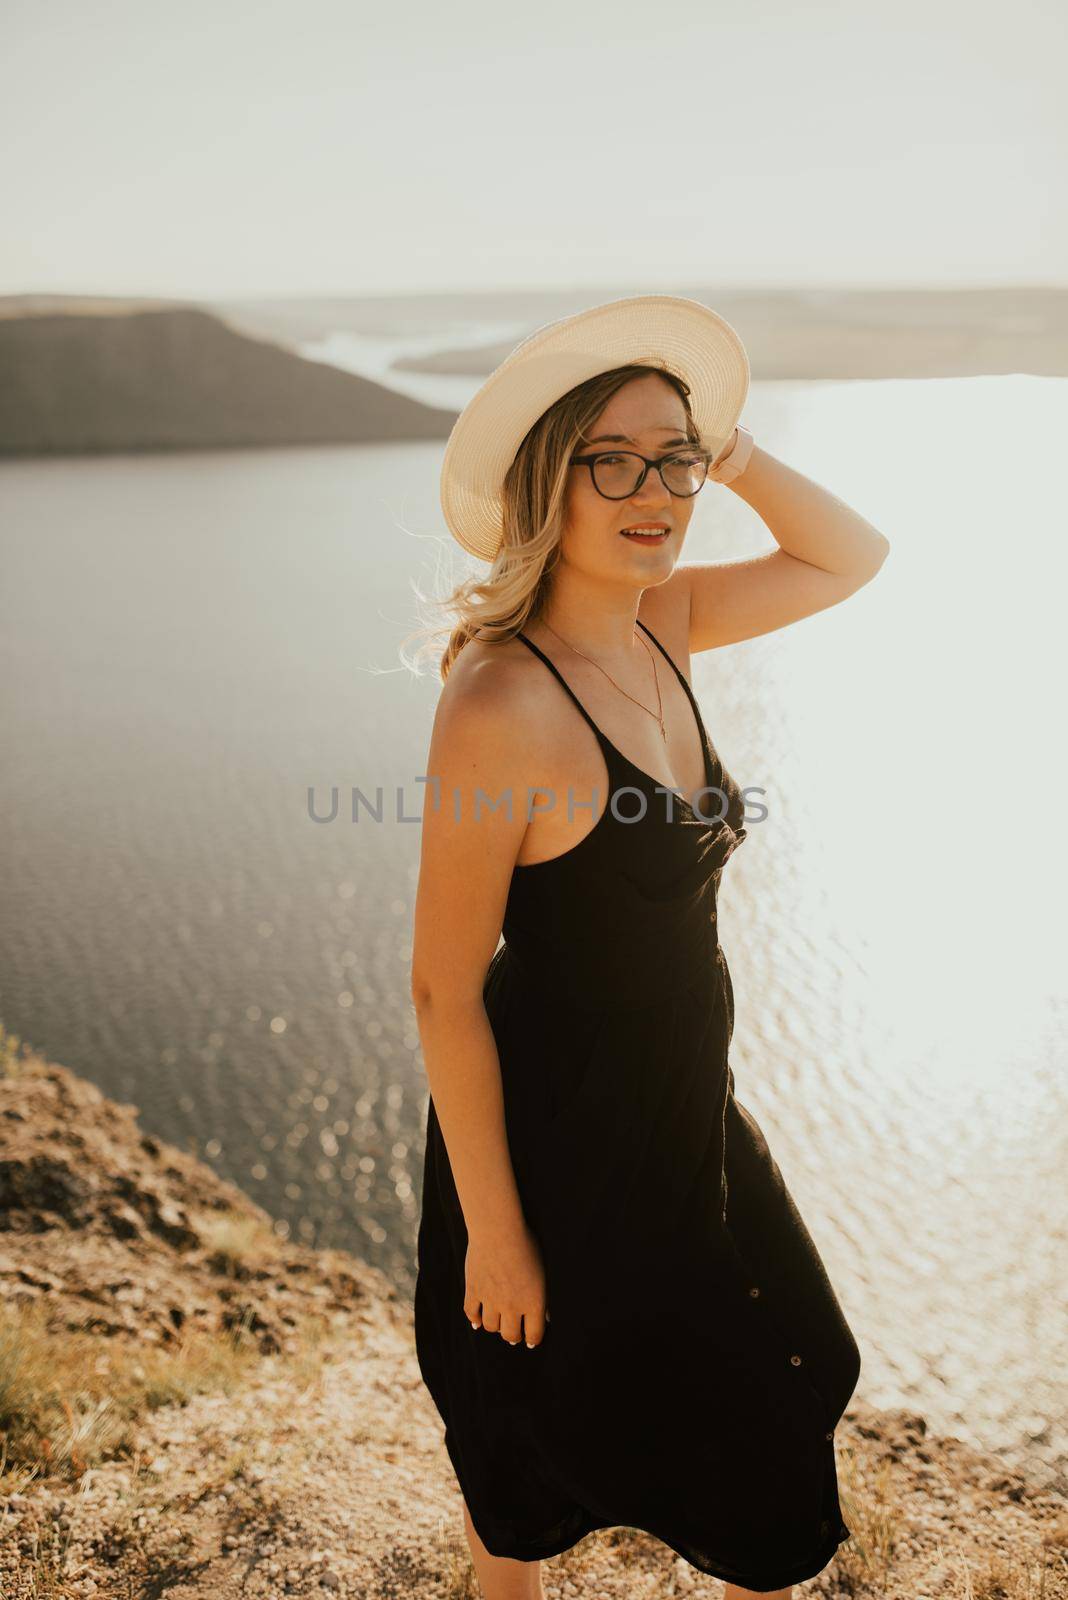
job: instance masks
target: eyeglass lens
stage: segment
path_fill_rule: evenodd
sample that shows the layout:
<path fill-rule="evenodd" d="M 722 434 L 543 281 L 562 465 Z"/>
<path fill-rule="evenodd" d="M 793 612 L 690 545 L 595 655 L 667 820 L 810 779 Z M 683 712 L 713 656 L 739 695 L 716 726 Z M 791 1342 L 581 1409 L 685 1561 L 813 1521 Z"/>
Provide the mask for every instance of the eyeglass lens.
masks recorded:
<path fill-rule="evenodd" d="M 608 498 L 625 498 L 635 491 L 643 470 L 643 461 L 634 454 L 621 452 L 601 455 L 593 466 L 596 488 Z M 696 493 L 706 479 L 708 459 L 704 454 L 682 454 L 661 462 L 661 470 L 666 486 L 675 494 L 686 496 Z"/>

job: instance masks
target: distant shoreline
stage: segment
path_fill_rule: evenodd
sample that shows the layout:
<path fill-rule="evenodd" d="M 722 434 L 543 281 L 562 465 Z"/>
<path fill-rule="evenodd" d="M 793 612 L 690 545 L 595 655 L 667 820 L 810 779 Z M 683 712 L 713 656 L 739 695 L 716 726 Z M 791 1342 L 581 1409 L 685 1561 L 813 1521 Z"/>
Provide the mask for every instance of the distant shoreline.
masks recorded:
<path fill-rule="evenodd" d="M 714 307 L 737 329 L 747 346 L 754 380 L 960 376 L 1007 372 L 1068 377 L 1068 286 L 935 289 L 752 289 L 693 286 L 675 291 Z M 247 335 L 294 346 L 337 332 L 387 336 L 401 326 L 424 333 L 443 332 L 442 347 L 432 356 L 396 361 L 396 370 L 486 375 L 516 343 L 472 345 L 448 340 L 448 327 L 462 321 L 513 321 L 531 331 L 545 322 L 601 301 L 650 290 L 624 288 L 338 297 L 292 297 L 203 300 L 63 295 L 0 296 L 0 318 L 52 315 L 112 316 L 147 310 L 193 309 L 214 314 Z"/>
<path fill-rule="evenodd" d="M 99 296 L 33 295 L 0 297 L 0 458 L 199 449 L 446 440 L 465 399 L 526 335 L 545 323 L 622 293 L 584 290 L 572 292 L 208 302 Z M 754 381 L 837 381 L 1009 375 L 1068 376 L 1068 288 L 1009 288 L 969 290 L 682 291 L 719 311 L 744 340 Z M 318 348 L 328 339 L 339 347 L 322 360 Z"/>

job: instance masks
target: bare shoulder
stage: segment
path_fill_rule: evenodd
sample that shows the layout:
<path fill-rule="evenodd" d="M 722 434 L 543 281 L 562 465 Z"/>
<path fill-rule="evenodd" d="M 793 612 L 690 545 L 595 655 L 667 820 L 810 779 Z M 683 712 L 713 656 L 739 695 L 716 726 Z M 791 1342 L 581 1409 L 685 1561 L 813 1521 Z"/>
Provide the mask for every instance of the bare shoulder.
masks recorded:
<path fill-rule="evenodd" d="M 507 716 L 523 709 L 528 702 L 537 702 L 540 675 L 530 669 L 536 659 L 521 641 L 514 638 L 499 642 L 474 638 L 464 647 L 456 659 L 442 689 L 440 704 L 454 717 L 462 713 L 492 719 Z"/>
<path fill-rule="evenodd" d="M 655 636 L 689 679 L 690 673 L 690 589 L 691 569 L 683 563 L 678 563 L 668 578 L 661 583 L 644 590 L 638 606 L 637 617 Z"/>
<path fill-rule="evenodd" d="M 545 754 L 551 739 L 552 718 L 544 715 L 552 703 L 552 679 L 529 649 L 518 639 L 495 642 L 474 638 L 461 650 L 442 688 L 434 720 L 432 752 L 454 763 L 476 760 L 480 770 L 493 769 L 499 774 L 515 776 L 533 757 Z"/>

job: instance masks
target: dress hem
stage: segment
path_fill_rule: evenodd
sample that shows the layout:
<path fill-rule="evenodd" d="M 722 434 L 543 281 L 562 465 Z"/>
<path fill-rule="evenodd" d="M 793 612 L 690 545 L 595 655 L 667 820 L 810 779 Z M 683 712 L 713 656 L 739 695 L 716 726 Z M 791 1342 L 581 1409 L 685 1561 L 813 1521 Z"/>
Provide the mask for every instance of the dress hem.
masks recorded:
<path fill-rule="evenodd" d="M 841 1522 L 837 1533 L 828 1537 L 805 1559 L 778 1570 L 771 1576 L 763 1574 L 756 1578 L 724 1564 L 698 1560 L 671 1536 L 651 1525 L 637 1522 L 609 1521 L 590 1518 L 584 1526 L 556 1541 L 549 1540 L 538 1549 L 529 1542 L 518 1548 L 493 1548 L 476 1522 L 476 1531 L 489 1554 L 495 1557 L 530 1562 L 553 1559 L 567 1552 L 592 1533 L 611 1528 L 628 1528 L 647 1534 L 672 1550 L 692 1567 L 703 1574 L 757 1592 L 772 1592 L 815 1577 L 826 1568 L 842 1543 L 852 1536 L 852 1531 Z M 446 1428 L 444 1442 L 465 1501 L 469 1505 L 460 1480 L 459 1464 L 454 1456 L 450 1432 Z M 503 1542 L 510 1543 L 506 1534 Z"/>
<path fill-rule="evenodd" d="M 532 1551 L 529 1545 L 520 1550 L 491 1549 L 483 1534 L 479 1535 L 487 1551 L 493 1556 L 529 1562 L 552 1559 L 565 1553 L 593 1532 L 616 1527 L 629 1528 L 648 1534 L 672 1550 L 696 1570 L 705 1575 L 757 1592 L 772 1592 L 815 1577 L 826 1568 L 839 1548 L 851 1535 L 851 1529 L 830 1538 L 805 1560 L 775 1572 L 771 1577 L 764 1573 L 757 1577 L 715 1562 L 701 1562 L 665 1533 L 645 1524 L 595 1521 L 564 1541 Z"/>

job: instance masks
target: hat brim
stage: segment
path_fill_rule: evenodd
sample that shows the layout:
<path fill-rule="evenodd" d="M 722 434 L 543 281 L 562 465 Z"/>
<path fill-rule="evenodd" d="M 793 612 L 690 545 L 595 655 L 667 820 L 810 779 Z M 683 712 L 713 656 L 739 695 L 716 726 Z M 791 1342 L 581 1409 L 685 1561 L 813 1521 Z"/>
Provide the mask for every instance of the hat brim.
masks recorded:
<path fill-rule="evenodd" d="M 505 477 L 527 432 L 549 407 L 578 384 L 602 372 L 633 362 L 663 363 L 687 382 L 695 424 L 716 454 L 731 438 L 748 394 L 751 370 L 741 338 L 726 320 L 704 304 L 683 296 L 643 295 L 609 302 L 542 326 L 524 340 L 500 364 L 462 410 L 450 434 L 441 469 L 440 500 L 447 527 L 460 544 L 473 555 L 491 562 L 499 551 L 503 535 L 501 491 Z"/>

